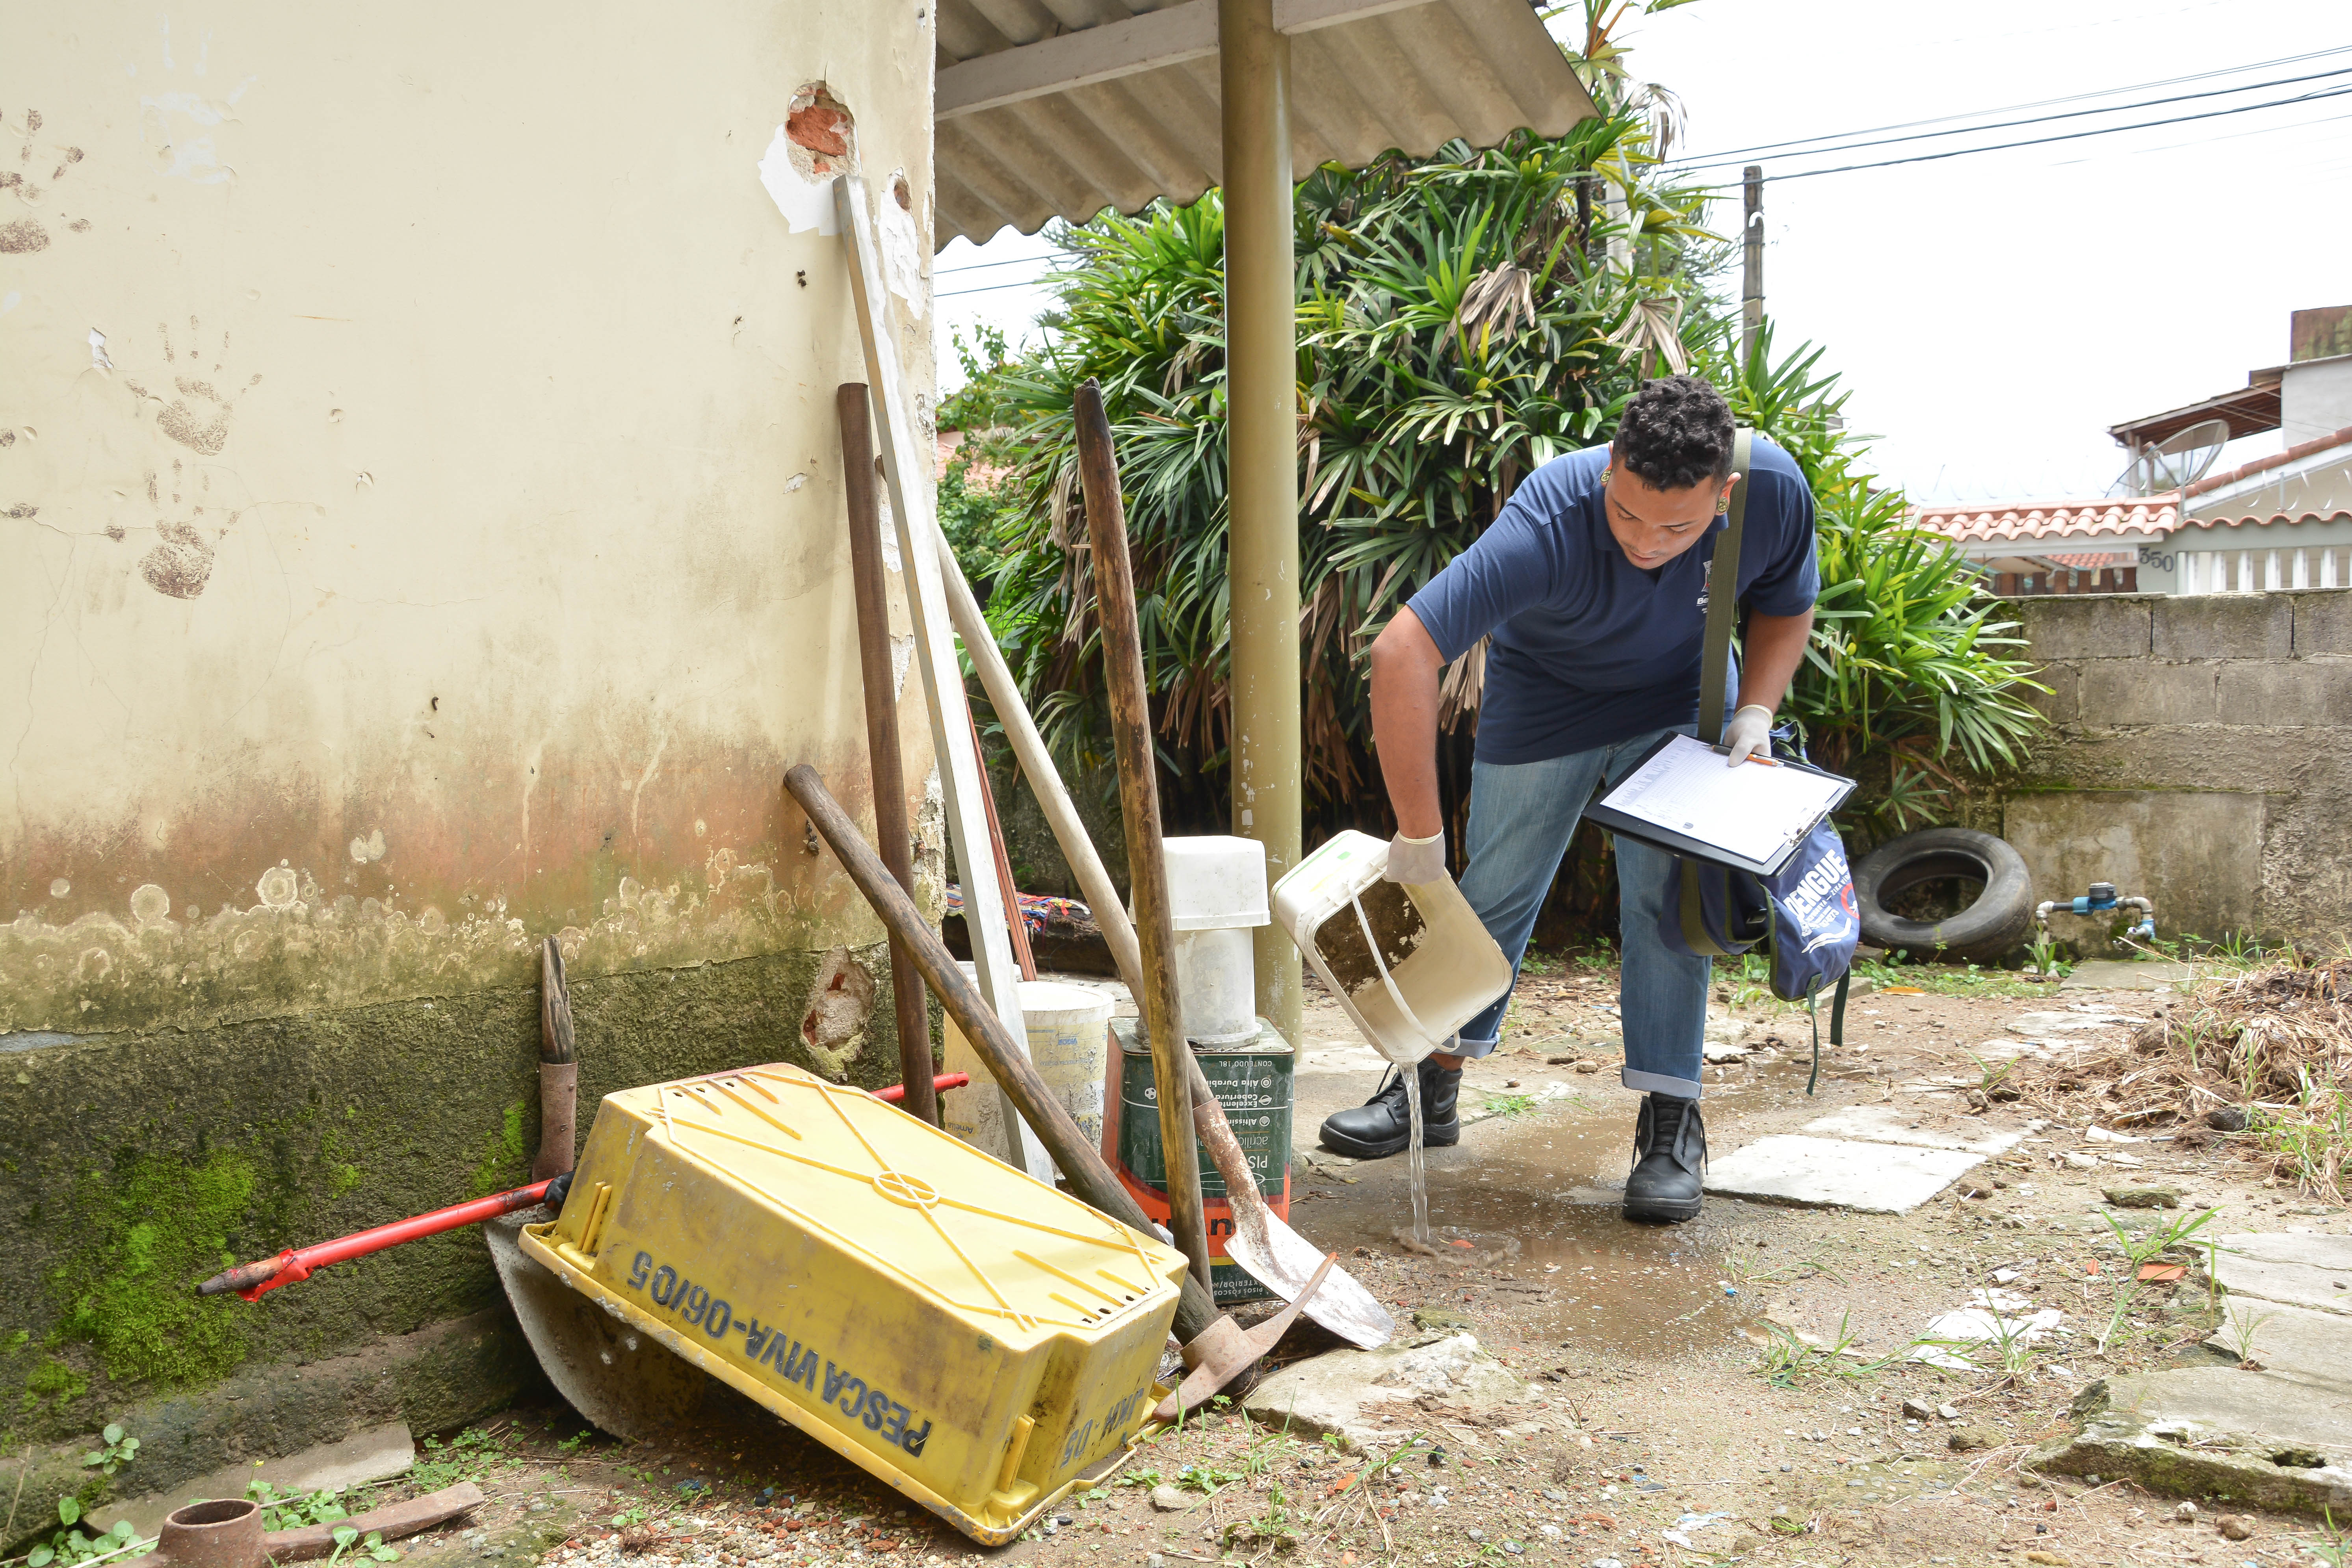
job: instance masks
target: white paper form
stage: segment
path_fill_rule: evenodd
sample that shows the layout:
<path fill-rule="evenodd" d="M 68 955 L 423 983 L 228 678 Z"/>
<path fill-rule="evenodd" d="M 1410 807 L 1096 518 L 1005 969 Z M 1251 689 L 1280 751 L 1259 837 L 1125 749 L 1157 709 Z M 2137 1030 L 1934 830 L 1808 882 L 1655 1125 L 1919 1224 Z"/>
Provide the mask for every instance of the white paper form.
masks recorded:
<path fill-rule="evenodd" d="M 1677 735 L 1604 798 L 1603 804 L 1627 815 L 1759 864 L 1770 861 L 1781 847 L 1810 828 L 1840 796 L 1844 781 L 1796 768 L 1748 763 L 1729 766 L 1724 753 L 1692 738 Z"/>

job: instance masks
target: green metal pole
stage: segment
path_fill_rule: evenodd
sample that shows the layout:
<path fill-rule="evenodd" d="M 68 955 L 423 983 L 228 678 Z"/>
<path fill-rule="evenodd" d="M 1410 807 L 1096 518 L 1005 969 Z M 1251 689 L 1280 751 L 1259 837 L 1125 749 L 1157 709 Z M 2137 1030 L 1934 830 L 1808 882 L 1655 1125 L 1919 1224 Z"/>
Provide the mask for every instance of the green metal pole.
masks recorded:
<path fill-rule="evenodd" d="M 1218 0 L 1226 266 L 1234 832 L 1265 844 L 1270 879 L 1278 879 L 1300 859 L 1302 807 L 1294 274 L 1288 39 L 1274 29 L 1272 0 Z M 1289 938 L 1269 924 L 1255 932 L 1257 1008 L 1295 1046 L 1299 1041 L 1301 958 Z"/>

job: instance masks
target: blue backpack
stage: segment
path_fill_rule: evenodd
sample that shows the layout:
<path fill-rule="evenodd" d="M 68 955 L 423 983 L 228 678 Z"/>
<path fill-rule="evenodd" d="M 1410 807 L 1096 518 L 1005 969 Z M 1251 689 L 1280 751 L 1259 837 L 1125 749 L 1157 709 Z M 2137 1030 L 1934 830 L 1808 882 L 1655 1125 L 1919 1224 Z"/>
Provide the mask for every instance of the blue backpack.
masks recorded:
<path fill-rule="evenodd" d="M 1763 944 L 1770 959 L 1770 988 L 1782 1001 L 1803 1001 L 1814 1015 L 1812 1065 L 1806 1093 L 1814 1092 L 1820 1064 L 1819 1022 L 1813 1007 L 1821 989 L 1835 983 L 1830 1042 L 1841 1046 L 1851 963 L 1861 935 L 1851 873 L 1840 835 L 1827 818 L 1818 823 L 1779 872 L 1768 878 L 1689 857 L 1674 858 L 1678 890 L 1660 918 L 1660 934 L 1668 949 L 1707 958 L 1738 956 Z M 1741 476 L 1730 497 L 1727 529 L 1717 543 L 1710 570 L 1698 730 L 1701 739 L 1722 734 L 1729 640 L 1736 612 L 1737 580 L 1752 432 L 1743 428 L 1737 433 L 1733 463 Z M 1790 731 L 1774 731 L 1776 750 L 1786 744 Z"/>

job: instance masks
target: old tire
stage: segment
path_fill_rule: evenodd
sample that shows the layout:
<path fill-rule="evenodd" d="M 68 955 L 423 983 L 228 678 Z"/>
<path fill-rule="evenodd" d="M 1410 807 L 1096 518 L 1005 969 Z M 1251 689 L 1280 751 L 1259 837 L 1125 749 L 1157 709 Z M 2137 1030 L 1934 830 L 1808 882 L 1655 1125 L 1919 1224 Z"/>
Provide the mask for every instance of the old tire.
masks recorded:
<path fill-rule="evenodd" d="M 2032 925 L 2033 902 L 2027 867 L 2016 850 L 1997 836 L 1965 828 L 1936 827 L 1906 834 L 1869 852 L 1853 869 L 1853 886 L 1864 942 L 1890 950 L 1904 950 L 1916 958 L 1940 957 L 1975 962 L 1993 962 L 2021 945 Z M 1983 890 L 1967 908 L 1933 925 L 1891 914 L 1886 905 L 1922 882 L 1954 878 L 1982 881 Z"/>

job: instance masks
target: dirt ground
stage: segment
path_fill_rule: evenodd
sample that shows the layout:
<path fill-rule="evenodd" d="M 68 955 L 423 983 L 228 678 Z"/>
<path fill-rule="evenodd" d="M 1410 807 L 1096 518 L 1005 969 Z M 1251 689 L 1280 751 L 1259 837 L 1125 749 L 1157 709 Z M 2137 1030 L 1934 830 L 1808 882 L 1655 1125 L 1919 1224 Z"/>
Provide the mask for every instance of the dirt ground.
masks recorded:
<path fill-rule="evenodd" d="M 1123 1475 L 1060 1506 L 1049 1527 L 1000 1551 L 983 1552 L 781 1423 L 751 1424 L 672 1447 L 625 1447 L 583 1430 L 568 1410 L 519 1410 L 439 1449 L 435 1476 L 478 1475 L 494 1498 L 469 1525 L 406 1544 L 421 1564 L 530 1560 L 562 1565 L 637 1559 L 805 1568 L 862 1561 L 1073 1565 L 1266 1562 L 1328 1568 L 1456 1568 L 1522 1558 L 1583 1568 L 1668 1563 L 2310 1563 L 2343 1562 L 2326 1527 L 2307 1519 L 2237 1514 L 2206 1499 L 2193 1520 L 2126 1483 L 2039 1478 L 2018 1468 L 2088 1384 L 2116 1372 L 2220 1354 L 2199 1342 L 2214 1325 L 2201 1284 L 2141 1283 L 2120 1313 L 2121 1249 L 2101 1215 L 2103 1185 L 2165 1184 L 2181 1190 L 2180 1210 L 2111 1210 L 2135 1234 L 2216 1207 L 2209 1231 L 2348 1229 L 2347 1215 L 2272 1184 L 2227 1152 L 2150 1139 L 2125 1157 L 2059 1120 L 1912 1214 L 1891 1217 L 1710 1198 L 1700 1220 L 1667 1229 L 1627 1226 L 1615 1212 L 1638 1099 L 1617 1085 L 1613 972 L 1564 961 L 1526 974 L 1499 1053 L 1467 1074 L 1464 1109 L 1499 1108 L 1427 1161 L 1436 1258 L 1408 1252 L 1394 1238 L 1407 1211 L 1403 1160 L 1352 1164 L 1311 1149 L 1321 1117 L 1370 1093 L 1380 1068 L 1326 997 L 1309 1006 L 1298 1071 L 1293 1225 L 1346 1262 L 1405 1321 L 1464 1327 L 1551 1401 L 1540 1417 L 1504 1432 L 1439 1421 L 1382 1465 L 1220 1412 L 1141 1444 Z M 2098 1005 L 2145 1016 L 2168 993 L 2078 991 L 1961 975 L 1933 983 L 1965 994 L 1872 994 L 1853 1002 L 1848 1038 L 1807 1099 L 1805 1017 L 1747 997 L 1736 1014 L 1780 1044 L 1707 1072 L 1708 1133 L 1717 1155 L 1839 1109 L 1895 1103 L 1932 1127 L 2025 1126 L 2032 1106 L 1966 1101 L 1985 1073 L 1968 1053 L 2023 1011 Z M 1931 1321 L 1992 1284 L 2064 1312 L 2066 1332 L 2020 1352 L 2011 1369 L 1942 1370 L 1901 1357 Z M 1303 1325 L 1276 1352 L 1286 1362 L 1332 1342 Z"/>

